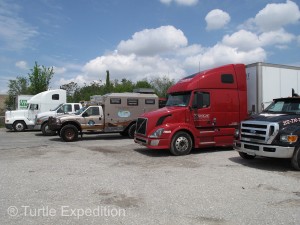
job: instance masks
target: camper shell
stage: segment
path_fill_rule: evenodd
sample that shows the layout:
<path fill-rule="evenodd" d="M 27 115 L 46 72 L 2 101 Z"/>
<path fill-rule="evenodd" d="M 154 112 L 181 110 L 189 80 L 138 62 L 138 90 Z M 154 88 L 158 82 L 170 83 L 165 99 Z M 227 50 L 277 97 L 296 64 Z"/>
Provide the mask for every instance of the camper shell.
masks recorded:
<path fill-rule="evenodd" d="M 50 117 L 48 122 L 49 128 L 53 131 L 57 131 L 64 141 L 73 141 L 78 138 L 78 134 L 82 135 L 84 134 L 107 133 L 119 133 L 125 136 L 133 137 L 136 125 L 136 120 L 141 114 L 158 109 L 159 100 L 157 94 L 131 93 L 112 93 L 101 96 L 99 95 L 91 96 L 89 106 L 81 108 L 75 115 L 63 115 L 55 117 Z"/>

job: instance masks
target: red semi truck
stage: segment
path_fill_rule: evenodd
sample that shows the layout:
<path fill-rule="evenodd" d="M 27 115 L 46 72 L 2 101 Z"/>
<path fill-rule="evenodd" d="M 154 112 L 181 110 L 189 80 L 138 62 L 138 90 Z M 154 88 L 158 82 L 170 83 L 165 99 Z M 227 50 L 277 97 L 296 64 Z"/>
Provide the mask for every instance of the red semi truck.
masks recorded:
<path fill-rule="evenodd" d="M 238 127 L 241 120 L 244 120 L 248 116 L 247 107 L 247 93 L 246 70 L 244 64 L 231 64 L 201 72 L 195 74 L 184 78 L 174 85 L 168 91 L 168 99 L 165 107 L 158 110 L 143 114 L 138 118 L 135 138 L 135 142 L 145 146 L 151 149 L 169 149 L 173 155 L 184 155 L 189 153 L 192 148 L 199 148 L 217 146 L 233 146 L 234 134 Z"/>

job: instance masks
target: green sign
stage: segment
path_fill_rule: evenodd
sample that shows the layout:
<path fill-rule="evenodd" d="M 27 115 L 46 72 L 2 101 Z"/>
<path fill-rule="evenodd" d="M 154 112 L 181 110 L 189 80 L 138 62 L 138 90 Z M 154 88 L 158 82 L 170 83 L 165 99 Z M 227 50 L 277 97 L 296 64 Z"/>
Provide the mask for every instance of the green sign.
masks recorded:
<path fill-rule="evenodd" d="M 23 100 L 18 101 L 20 102 L 20 108 L 22 108 L 26 109 L 28 104 L 27 105 L 27 100 L 21 99 Z"/>

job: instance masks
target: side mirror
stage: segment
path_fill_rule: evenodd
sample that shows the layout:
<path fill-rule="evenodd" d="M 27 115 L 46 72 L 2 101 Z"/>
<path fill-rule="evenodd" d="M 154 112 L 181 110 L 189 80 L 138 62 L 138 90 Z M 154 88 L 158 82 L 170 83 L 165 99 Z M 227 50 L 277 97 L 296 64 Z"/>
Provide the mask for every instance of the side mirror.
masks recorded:
<path fill-rule="evenodd" d="M 198 106 L 195 104 L 194 103 L 191 107 L 191 109 L 196 110 L 194 109 L 198 109 Z"/>
<path fill-rule="evenodd" d="M 88 115 L 87 111 L 86 113 L 85 111 L 82 115 L 82 117 L 87 117 Z"/>

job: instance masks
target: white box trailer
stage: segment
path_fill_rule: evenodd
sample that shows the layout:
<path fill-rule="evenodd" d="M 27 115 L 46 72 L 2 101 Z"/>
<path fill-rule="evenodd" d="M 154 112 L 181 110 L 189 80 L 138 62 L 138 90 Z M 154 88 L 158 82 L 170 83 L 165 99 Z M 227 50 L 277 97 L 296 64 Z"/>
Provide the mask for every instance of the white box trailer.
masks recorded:
<path fill-rule="evenodd" d="M 291 66 L 258 62 L 246 66 L 247 84 L 248 113 L 259 113 L 271 103 L 274 98 L 287 97 L 292 95 L 292 89 L 294 89 L 296 93 L 300 93 L 300 67 Z"/>
<path fill-rule="evenodd" d="M 15 102 L 15 106 L 16 110 L 18 110 L 27 109 L 28 105 L 28 100 L 29 100 L 35 95 L 18 95 L 17 97 L 16 95 Z"/>

